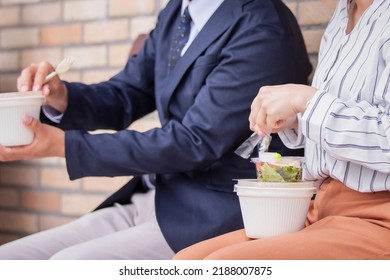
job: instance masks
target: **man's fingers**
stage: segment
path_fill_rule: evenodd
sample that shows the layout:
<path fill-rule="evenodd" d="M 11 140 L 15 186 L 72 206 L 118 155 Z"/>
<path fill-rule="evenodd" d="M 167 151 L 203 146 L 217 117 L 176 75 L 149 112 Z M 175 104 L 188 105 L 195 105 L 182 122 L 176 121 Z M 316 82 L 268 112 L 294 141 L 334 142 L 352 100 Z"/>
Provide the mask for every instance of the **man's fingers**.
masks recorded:
<path fill-rule="evenodd" d="M 4 162 L 9 161 L 19 160 L 19 159 L 23 158 L 24 150 L 24 147 L 20 146 L 21 147 L 8 147 L 0 146 L 0 161 Z"/>
<path fill-rule="evenodd" d="M 44 85 L 43 85 L 42 89 L 42 93 L 44 97 L 48 97 L 50 94 L 50 89 L 48 85 L 46 84 Z M 47 102 L 46 99 L 45 102 Z"/>
<path fill-rule="evenodd" d="M 32 64 L 24 69 L 23 69 L 20 75 L 17 79 L 17 87 L 20 92 L 24 92 L 32 90 L 32 87 L 35 74 L 37 70 L 37 66 L 36 64 Z"/>
<path fill-rule="evenodd" d="M 30 129 L 34 132 L 37 132 L 39 130 L 41 123 L 36 119 L 28 115 L 23 115 L 22 120 L 23 118 L 23 123 Z"/>
<path fill-rule="evenodd" d="M 45 78 L 50 72 L 54 70 L 54 68 L 47 62 L 45 61 L 40 63 L 35 75 L 34 80 L 33 90 L 36 91 L 41 90 Z"/>
<path fill-rule="evenodd" d="M 7 156 L 9 153 L 9 148 L 4 146 L 0 145 L 0 161 L 7 161 Z"/>

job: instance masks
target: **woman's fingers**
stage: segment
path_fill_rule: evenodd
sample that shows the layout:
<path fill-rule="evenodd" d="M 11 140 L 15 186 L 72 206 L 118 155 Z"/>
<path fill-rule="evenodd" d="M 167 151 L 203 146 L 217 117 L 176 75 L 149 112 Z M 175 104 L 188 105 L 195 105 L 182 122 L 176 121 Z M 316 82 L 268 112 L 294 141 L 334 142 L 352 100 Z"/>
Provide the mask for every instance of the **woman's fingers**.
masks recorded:
<path fill-rule="evenodd" d="M 307 102 L 311 99 L 317 90 L 314 88 L 309 86 L 297 84 L 284 84 L 286 85 L 268 86 L 261 87 L 256 97 L 253 101 L 251 107 L 251 112 L 249 117 L 250 129 L 254 131 L 261 131 L 266 133 L 271 131 L 278 132 L 290 128 L 297 127 L 297 114 L 305 111 Z"/>
<path fill-rule="evenodd" d="M 250 126 L 253 131 L 260 130 L 265 133 L 269 133 L 271 131 L 277 131 L 286 124 L 286 120 L 291 114 L 295 114 L 291 110 L 290 97 L 292 96 L 286 94 L 286 86 L 265 86 L 259 89 L 258 94 L 254 100 L 251 107 L 250 122 Z"/>

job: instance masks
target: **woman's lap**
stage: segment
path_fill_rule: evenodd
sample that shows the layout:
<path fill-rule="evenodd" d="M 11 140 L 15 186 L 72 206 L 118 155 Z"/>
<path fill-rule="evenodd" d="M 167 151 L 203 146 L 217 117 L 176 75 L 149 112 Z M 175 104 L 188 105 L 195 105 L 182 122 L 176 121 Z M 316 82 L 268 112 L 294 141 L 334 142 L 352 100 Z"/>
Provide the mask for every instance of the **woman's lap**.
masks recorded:
<path fill-rule="evenodd" d="M 306 227 L 300 231 L 279 236 L 260 239 L 250 239 L 246 237 L 244 230 L 232 232 L 194 245 L 178 253 L 174 258 L 195 259 L 319 259 L 390 259 L 390 192 L 372 193 L 359 193 L 348 188 L 336 180 L 327 180 L 320 188 L 308 214 L 308 222 Z"/>

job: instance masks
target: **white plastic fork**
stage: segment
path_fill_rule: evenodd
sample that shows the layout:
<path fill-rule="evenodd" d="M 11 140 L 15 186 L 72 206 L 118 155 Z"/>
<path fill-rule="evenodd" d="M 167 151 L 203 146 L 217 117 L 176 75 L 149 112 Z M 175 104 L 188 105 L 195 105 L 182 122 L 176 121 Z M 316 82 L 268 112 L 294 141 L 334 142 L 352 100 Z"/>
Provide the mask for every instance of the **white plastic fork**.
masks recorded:
<path fill-rule="evenodd" d="M 67 56 L 69 57 L 65 57 L 57 66 L 54 71 L 48 74 L 45 78 L 44 83 L 46 83 L 55 76 L 66 72 L 70 69 L 72 65 L 74 60 L 72 56 Z"/>

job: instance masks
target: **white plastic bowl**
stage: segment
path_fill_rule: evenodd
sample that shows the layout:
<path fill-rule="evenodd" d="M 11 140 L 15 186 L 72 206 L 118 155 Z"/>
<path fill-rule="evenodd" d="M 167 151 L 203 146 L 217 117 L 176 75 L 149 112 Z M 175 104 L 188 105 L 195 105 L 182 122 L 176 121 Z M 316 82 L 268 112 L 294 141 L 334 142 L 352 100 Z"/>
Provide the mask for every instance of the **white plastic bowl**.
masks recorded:
<path fill-rule="evenodd" d="M 35 118 L 39 118 L 40 111 L 44 98 L 41 92 L 10 92 L 8 93 L 0 93 L 0 144 L 4 146 L 13 146 L 26 145 L 32 142 L 34 137 L 33 132 L 26 127 L 23 123 L 22 118 L 23 114 L 29 115 Z"/>
<path fill-rule="evenodd" d="M 246 235 L 251 238 L 262 238 L 280 235 L 301 230 L 304 226 L 311 199 L 316 190 L 314 186 L 314 182 L 275 183 L 257 182 L 250 181 L 245 185 L 246 180 L 239 180 L 234 189 L 239 197 L 240 204 Z"/>

